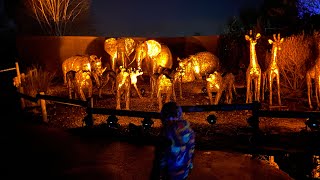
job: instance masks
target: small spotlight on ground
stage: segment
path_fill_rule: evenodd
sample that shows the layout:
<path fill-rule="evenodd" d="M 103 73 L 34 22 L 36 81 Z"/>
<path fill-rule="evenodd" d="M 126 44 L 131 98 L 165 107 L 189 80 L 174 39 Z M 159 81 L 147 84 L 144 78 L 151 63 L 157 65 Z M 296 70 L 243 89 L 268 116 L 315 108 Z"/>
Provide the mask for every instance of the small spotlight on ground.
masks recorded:
<path fill-rule="evenodd" d="M 213 114 L 209 115 L 207 118 L 207 122 L 212 125 L 215 124 L 216 124 L 217 117 Z"/>
<path fill-rule="evenodd" d="M 319 131 L 320 129 L 320 120 L 313 118 L 308 118 L 305 123 L 307 127 L 309 127 L 311 131 Z"/>
<path fill-rule="evenodd" d="M 107 122 L 106 123 L 108 128 L 116 129 L 120 127 L 120 124 L 118 123 L 118 119 L 115 115 L 111 115 L 107 118 Z"/>
<path fill-rule="evenodd" d="M 142 89 L 140 91 L 142 96 L 144 96 L 146 92 L 144 88 L 140 88 Z"/>
<path fill-rule="evenodd" d="M 247 124 L 248 122 L 249 126 L 255 129 L 259 129 L 259 119 L 256 117 L 252 116 L 247 119 Z"/>
<path fill-rule="evenodd" d="M 152 126 L 154 123 L 152 119 L 148 117 L 145 117 L 142 121 L 142 123 L 141 121 L 144 130 L 149 130 Z"/>
<path fill-rule="evenodd" d="M 207 89 L 208 88 L 204 87 L 201 89 L 202 93 L 206 94 L 207 93 Z"/>
<path fill-rule="evenodd" d="M 83 121 L 83 125 L 86 127 L 92 127 L 93 125 L 93 120 L 91 116 L 88 115 L 84 117 Z"/>

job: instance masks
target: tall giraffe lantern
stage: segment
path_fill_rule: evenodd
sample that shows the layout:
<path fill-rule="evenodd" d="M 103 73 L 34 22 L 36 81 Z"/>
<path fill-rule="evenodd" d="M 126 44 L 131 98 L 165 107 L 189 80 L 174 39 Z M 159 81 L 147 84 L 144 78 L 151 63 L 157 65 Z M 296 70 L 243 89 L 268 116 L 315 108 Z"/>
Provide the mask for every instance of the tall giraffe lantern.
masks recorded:
<path fill-rule="evenodd" d="M 312 80 L 314 80 L 314 87 L 316 99 L 317 106 L 316 107 L 318 111 L 320 108 L 320 101 L 319 97 L 320 93 L 320 56 L 318 56 L 316 60 L 314 65 L 307 71 L 306 76 L 307 89 L 308 97 L 308 101 L 310 109 L 313 109 L 312 102 L 311 103 L 311 98 L 313 93 L 312 92 Z M 320 52 L 320 44 L 318 44 L 318 49 Z"/>
<path fill-rule="evenodd" d="M 267 84 L 269 88 L 269 105 L 272 106 L 272 87 L 274 79 L 275 78 L 276 78 L 277 88 L 278 102 L 279 106 L 281 106 L 280 89 L 280 85 L 279 68 L 277 64 L 277 61 L 278 51 L 282 49 L 281 48 L 280 46 L 284 39 L 282 38 L 280 38 L 280 34 L 279 33 L 277 37 L 275 33 L 273 36 L 274 41 L 270 39 L 268 39 L 269 44 L 272 44 L 271 59 L 270 63 L 267 69 L 263 74 L 263 85 L 262 96 L 262 100 L 264 100 L 265 83 L 267 82 Z"/>
<path fill-rule="evenodd" d="M 260 99 L 260 94 L 261 74 L 261 69 L 258 63 L 255 47 L 257 43 L 257 40 L 261 37 L 260 33 L 257 33 L 255 37 L 253 36 L 252 35 L 252 31 L 251 29 L 249 35 L 245 35 L 245 38 L 248 42 L 249 40 L 250 54 L 250 62 L 246 72 L 246 89 L 247 87 L 246 96 L 246 103 L 251 103 L 252 101 L 252 95 L 254 95 L 255 101 L 259 101 Z M 252 93 L 252 81 L 254 85 L 254 90 Z"/>

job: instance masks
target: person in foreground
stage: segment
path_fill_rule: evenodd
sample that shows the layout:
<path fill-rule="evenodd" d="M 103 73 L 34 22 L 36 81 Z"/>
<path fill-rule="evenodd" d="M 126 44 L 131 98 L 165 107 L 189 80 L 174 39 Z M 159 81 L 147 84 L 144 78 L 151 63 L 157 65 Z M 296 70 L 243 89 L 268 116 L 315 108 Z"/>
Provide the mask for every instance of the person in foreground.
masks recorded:
<path fill-rule="evenodd" d="M 181 107 L 174 102 L 169 102 L 164 104 L 161 110 L 161 119 L 163 127 L 162 130 L 161 135 L 168 140 L 169 143 L 162 143 L 156 146 L 155 153 L 155 157 L 151 177 L 152 180 L 158 179 L 179 180 L 183 180 L 187 179 L 193 167 L 193 161 L 195 145 L 195 134 L 191 127 L 189 122 L 182 119 L 182 111 Z"/>

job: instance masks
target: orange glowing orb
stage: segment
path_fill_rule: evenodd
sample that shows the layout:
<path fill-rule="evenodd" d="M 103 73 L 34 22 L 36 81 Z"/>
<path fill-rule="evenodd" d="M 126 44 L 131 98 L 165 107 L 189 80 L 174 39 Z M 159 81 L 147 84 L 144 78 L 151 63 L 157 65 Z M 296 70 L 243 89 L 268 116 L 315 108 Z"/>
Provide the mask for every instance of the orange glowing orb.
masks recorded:
<path fill-rule="evenodd" d="M 158 42 L 154 40 L 147 40 L 146 43 L 148 47 L 148 54 L 151 58 L 157 56 L 161 51 L 161 44 Z"/>

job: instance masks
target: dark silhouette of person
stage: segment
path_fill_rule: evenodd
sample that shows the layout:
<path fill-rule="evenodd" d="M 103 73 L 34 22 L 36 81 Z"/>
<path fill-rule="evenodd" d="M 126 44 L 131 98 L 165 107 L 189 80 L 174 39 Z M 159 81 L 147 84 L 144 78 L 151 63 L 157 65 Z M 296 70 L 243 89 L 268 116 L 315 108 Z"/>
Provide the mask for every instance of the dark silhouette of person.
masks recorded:
<path fill-rule="evenodd" d="M 193 167 L 193 161 L 195 145 L 195 134 L 191 127 L 190 128 L 190 123 L 182 118 L 182 108 L 175 103 L 177 102 L 168 102 L 163 105 L 161 112 L 161 119 L 163 127 L 162 126 L 161 136 L 168 141 L 164 141 L 164 143 L 158 143 L 155 148 L 155 155 L 153 167 L 151 175 L 151 179 L 155 180 L 156 179 L 181 180 L 187 179 Z"/>

